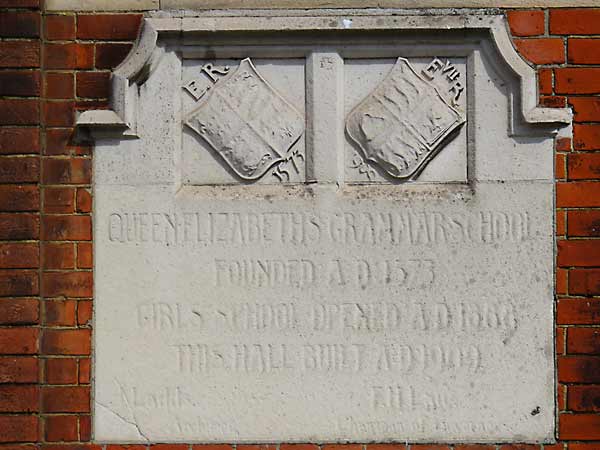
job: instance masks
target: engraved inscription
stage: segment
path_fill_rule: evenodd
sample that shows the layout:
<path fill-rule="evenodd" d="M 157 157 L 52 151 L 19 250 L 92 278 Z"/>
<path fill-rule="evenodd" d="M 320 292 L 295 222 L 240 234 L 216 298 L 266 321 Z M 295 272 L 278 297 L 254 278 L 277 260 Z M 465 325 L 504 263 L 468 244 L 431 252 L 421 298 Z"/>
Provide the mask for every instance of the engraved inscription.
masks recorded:
<path fill-rule="evenodd" d="M 364 158 L 369 162 L 376 165 L 392 178 L 407 179 L 416 175 L 441 147 L 466 120 L 461 113 L 451 105 L 441 96 L 436 87 L 414 71 L 409 62 L 403 58 L 398 58 L 397 62 L 382 83 L 348 115 L 346 122 L 346 130 L 351 139 L 362 151 Z M 364 169 L 361 162 L 358 158 L 353 164 L 370 178 L 368 170 Z"/>
<path fill-rule="evenodd" d="M 299 171 L 298 165 L 304 158 L 302 154 L 292 148 L 304 132 L 304 121 L 300 113 L 272 88 L 258 72 L 250 60 L 246 58 L 240 62 L 239 67 L 233 72 L 217 82 L 211 67 L 203 71 L 214 79 L 214 86 L 185 118 L 184 123 L 193 130 L 210 145 L 229 167 L 242 179 L 252 181 L 259 179 L 270 169 L 276 165 L 276 177 L 282 181 L 290 181 L 289 170 Z"/>
<path fill-rule="evenodd" d="M 385 211 L 375 212 L 347 212 L 314 214 L 290 211 L 256 212 L 166 212 L 162 211 L 114 212 L 108 216 L 108 240 L 113 243 L 159 243 L 163 245 L 209 244 L 236 245 L 271 244 L 283 244 L 293 246 L 305 246 L 327 242 L 342 244 L 391 245 L 440 245 L 469 242 L 491 244 L 507 242 L 526 242 L 534 237 L 533 224 L 527 212 L 499 211 L 479 211 L 470 214 L 414 211 L 395 212 Z"/>

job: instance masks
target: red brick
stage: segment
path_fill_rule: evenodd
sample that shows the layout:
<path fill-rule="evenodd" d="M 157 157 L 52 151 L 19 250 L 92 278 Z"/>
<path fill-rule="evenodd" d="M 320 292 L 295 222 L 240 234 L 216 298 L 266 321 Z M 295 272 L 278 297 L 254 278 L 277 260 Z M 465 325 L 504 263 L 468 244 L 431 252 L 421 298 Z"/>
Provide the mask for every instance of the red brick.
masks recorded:
<path fill-rule="evenodd" d="M 0 41 L 0 68 L 35 68 L 40 67 L 40 45 L 38 41 Z"/>
<path fill-rule="evenodd" d="M 588 356 L 562 356 L 558 358 L 558 381 L 565 383 L 600 383 L 600 357 Z"/>
<path fill-rule="evenodd" d="M 563 298 L 558 300 L 557 307 L 557 324 L 586 325 L 600 324 L 600 300 L 594 299 L 565 299 Z M 572 270 L 569 277 L 570 284 L 572 280 L 573 274 L 579 272 Z M 569 288 L 571 291 L 571 284 Z"/>
<path fill-rule="evenodd" d="M 102 445 L 96 445 L 88 443 L 83 443 L 79 444 L 75 443 L 71 444 L 67 443 L 65 444 L 51 444 L 41 445 L 41 450 L 103 450 L 104 446 Z"/>
<path fill-rule="evenodd" d="M 35 214 L 14 214 L 0 213 L 0 240 L 14 240 L 39 239 L 39 216 Z"/>
<path fill-rule="evenodd" d="M 41 345 L 43 353 L 49 355 L 90 355 L 90 343 L 91 331 L 87 329 L 65 330 L 55 329 L 45 329 Z"/>
<path fill-rule="evenodd" d="M 25 211 L 39 211 L 39 199 L 40 199 L 38 187 L 34 185 L 0 185 L 0 211 L 8 212 Z"/>
<path fill-rule="evenodd" d="M 600 179 L 600 153 L 585 154 L 577 153 L 569 155 L 568 160 L 568 175 L 569 179 L 574 180 L 596 179 Z"/>
<path fill-rule="evenodd" d="M 600 328 L 593 328 L 573 327 L 568 329 L 567 342 L 567 353 L 572 354 L 600 354 Z"/>
<path fill-rule="evenodd" d="M 45 15 L 45 35 L 47 40 L 72 40 L 76 38 L 75 25 L 75 17 L 68 15 Z"/>
<path fill-rule="evenodd" d="M 44 243 L 42 246 L 42 267 L 45 269 L 73 269 L 74 267 L 75 259 L 74 244 L 70 243 Z"/>
<path fill-rule="evenodd" d="M 39 277 L 37 272 L 32 270 L 0 270 L 0 296 L 30 296 L 39 294 Z"/>
<path fill-rule="evenodd" d="M 4 413 L 9 412 L 38 412 L 38 404 L 39 390 L 37 385 L 0 385 L 0 412 Z"/>
<path fill-rule="evenodd" d="M 0 354 L 36 354 L 38 349 L 38 328 L 22 327 L 17 327 L 15 328 L 0 328 Z"/>
<path fill-rule="evenodd" d="M 575 150 L 595 150 L 600 149 L 600 125 L 590 124 L 575 124 L 573 128 L 574 135 L 573 146 Z"/>
<path fill-rule="evenodd" d="M 410 446 L 411 450 L 451 450 L 449 446 L 445 445 L 440 445 L 420 444 L 413 444 Z"/>
<path fill-rule="evenodd" d="M 585 296 L 600 295 L 600 269 L 571 269 L 569 276 L 569 293 L 572 295 L 583 295 Z M 598 308 L 597 319 L 600 324 L 600 302 L 597 306 Z M 593 304 L 589 307 L 593 308 Z"/>
<path fill-rule="evenodd" d="M 41 91 L 40 86 L 40 71 L 22 70 L 19 71 L 15 70 L 4 70 L 0 72 L 0 96 L 39 96 Z"/>
<path fill-rule="evenodd" d="M 39 253 L 38 244 L 34 243 L 0 243 L 0 268 L 4 269 L 17 268 L 35 268 L 39 267 Z"/>
<path fill-rule="evenodd" d="M 62 301 L 54 300 L 44 302 L 45 316 L 45 325 L 50 326 L 76 326 L 76 310 L 77 302 L 73 300 L 66 300 Z"/>
<path fill-rule="evenodd" d="M 565 340 L 566 328 L 562 327 L 556 327 L 555 341 L 556 345 L 556 352 L 558 355 L 566 353 L 565 352 Z"/>
<path fill-rule="evenodd" d="M 544 34 L 545 28 L 545 16 L 543 11 L 539 10 L 516 10 L 507 12 L 508 21 L 512 35 L 517 36 L 532 36 Z"/>
<path fill-rule="evenodd" d="M 42 237 L 43 240 L 91 240 L 91 220 L 90 216 L 74 216 L 52 215 L 43 216 Z"/>
<path fill-rule="evenodd" d="M 514 42 L 517 49 L 522 56 L 529 61 L 535 64 L 559 64 L 565 62 L 565 52 L 563 40 L 559 38 L 538 38 L 534 39 L 515 39 Z"/>
<path fill-rule="evenodd" d="M 37 299 L 31 298 L 11 298 L 7 299 L 0 299 L 0 324 L 4 325 L 31 324 L 35 324 L 39 323 L 39 303 Z"/>
<path fill-rule="evenodd" d="M 539 446 L 530 444 L 512 444 L 510 445 L 503 445 L 498 448 L 501 450 L 540 450 Z"/>
<path fill-rule="evenodd" d="M 402 444 L 366 444 L 366 450 L 406 450 L 407 446 Z M 286 449 L 282 449 L 280 445 L 280 450 L 295 450 L 295 448 L 291 446 L 286 446 L 285 445 Z M 308 448 L 304 450 L 310 450 L 311 444 L 308 444 Z"/>
<path fill-rule="evenodd" d="M 148 447 L 144 445 L 122 445 L 108 444 L 106 450 L 147 450 Z M 197 447 L 201 448 L 206 447 L 206 450 L 212 450 L 212 447 L 214 447 L 214 450 L 231 450 L 232 446 L 224 444 L 222 447 L 220 444 L 210 445 L 198 445 Z M 195 447 L 197 446 L 192 446 Z"/>
<path fill-rule="evenodd" d="M 588 414 L 561 414 L 559 417 L 559 438 L 566 440 L 593 440 L 600 439 L 600 415 Z"/>
<path fill-rule="evenodd" d="M 276 450 L 276 445 L 272 444 L 249 444 L 239 445 L 239 444 L 235 447 L 239 450 Z M 168 444 L 163 444 L 159 445 L 154 445 L 150 447 L 150 450 L 184 450 L 186 449 L 181 449 L 179 445 L 172 446 Z M 355 450 L 353 446 L 348 446 L 348 450 Z M 343 445 L 339 446 L 339 450 L 345 450 Z M 334 450 L 333 448 L 330 450 Z"/>
<path fill-rule="evenodd" d="M 5 12 L 0 12 L 0 37 L 24 38 L 31 37 L 39 37 L 40 19 L 40 12 L 22 11 L 7 11 Z"/>
<path fill-rule="evenodd" d="M 42 275 L 42 295 L 46 297 L 57 297 L 61 296 L 77 298 L 88 297 L 92 296 L 92 272 L 47 272 Z"/>
<path fill-rule="evenodd" d="M 593 94 L 600 93 L 600 68 L 559 68 L 555 70 L 555 92 L 558 94 Z"/>
<path fill-rule="evenodd" d="M 558 265 L 562 267 L 574 266 L 583 267 L 596 267 L 600 266 L 600 240 L 560 240 L 558 243 Z"/>
<path fill-rule="evenodd" d="M 45 45 L 45 52 L 44 57 L 46 69 L 89 69 L 93 67 L 94 48 L 93 44 L 71 43 L 50 43 Z"/>
<path fill-rule="evenodd" d="M 557 138 L 556 141 L 556 151 L 566 152 L 570 152 L 572 149 L 572 142 L 570 138 Z"/>
<path fill-rule="evenodd" d="M 40 114 L 39 101 L 35 99 L 0 99 L 0 125 L 37 125 L 40 120 Z"/>
<path fill-rule="evenodd" d="M 559 411 L 564 411 L 566 408 L 566 386 L 561 384 L 558 384 L 557 389 L 557 407 Z"/>
<path fill-rule="evenodd" d="M 77 309 L 77 321 L 78 325 L 87 325 L 91 322 L 92 316 L 92 305 L 93 307 L 92 301 L 79 301 Z"/>
<path fill-rule="evenodd" d="M 582 8 L 569 8 L 567 9 L 550 9 L 549 22 L 549 28 L 550 34 L 561 34 L 565 35 L 574 34 L 600 34 L 600 9 Z"/>
<path fill-rule="evenodd" d="M 467 444 L 463 445 L 456 445 L 454 446 L 454 450 L 495 450 L 496 446 L 492 445 L 472 444 Z"/>
<path fill-rule="evenodd" d="M 566 234 L 566 211 L 562 210 L 557 210 L 556 213 L 556 234 L 557 236 L 561 236 Z"/>
<path fill-rule="evenodd" d="M 0 183 L 38 183 L 40 170 L 38 157 L 0 157 Z"/>
<path fill-rule="evenodd" d="M 539 101 L 540 105 L 545 107 L 552 108 L 565 108 L 567 105 L 567 98 L 562 96 L 541 96 Z"/>
<path fill-rule="evenodd" d="M 568 40 L 568 62 L 574 64 L 600 64 L 600 39 L 592 39 L 572 38 Z"/>
<path fill-rule="evenodd" d="M 77 384 L 78 381 L 77 362 L 76 358 L 53 358 L 45 360 L 45 379 L 47 384 Z"/>
<path fill-rule="evenodd" d="M 71 101 L 47 101 L 43 103 L 43 120 L 45 125 L 55 127 L 68 127 L 74 125 L 75 113 L 75 103 Z"/>
<path fill-rule="evenodd" d="M 79 360 L 79 380 L 78 380 L 80 384 L 89 384 L 91 380 L 91 364 L 89 358 L 83 358 Z"/>
<path fill-rule="evenodd" d="M 569 97 L 569 104 L 573 107 L 574 113 L 574 122 L 587 122 L 600 121 L 600 97 Z"/>
<path fill-rule="evenodd" d="M 0 415 L 0 442 L 4 443 L 13 442 L 17 442 L 36 441 L 38 434 L 38 418 L 35 416 L 25 415 L 7 416 Z"/>
<path fill-rule="evenodd" d="M 81 269 L 90 269 L 93 267 L 93 263 L 92 244 L 88 242 L 77 243 L 77 267 Z"/>
<path fill-rule="evenodd" d="M 76 84 L 77 88 L 76 92 L 78 97 L 95 98 L 108 98 L 110 91 L 110 72 L 78 72 Z"/>
<path fill-rule="evenodd" d="M 539 93 L 547 95 L 552 94 L 553 88 L 553 73 L 552 69 L 540 69 L 538 72 Z"/>
<path fill-rule="evenodd" d="M 42 182 L 46 184 L 89 184 L 91 181 L 91 159 L 83 158 L 71 158 L 67 159 L 61 158 L 46 158 L 43 162 L 44 168 Z"/>
<path fill-rule="evenodd" d="M 567 278 L 568 276 L 568 270 L 559 268 L 556 268 L 556 293 L 564 295 L 567 294 L 567 290 L 568 282 Z"/>
<path fill-rule="evenodd" d="M 111 40 L 135 40 L 142 17 L 142 14 L 79 14 L 77 20 L 77 37 L 80 39 L 87 39 L 94 40 L 98 39 Z"/>
<path fill-rule="evenodd" d="M 41 398 L 42 408 L 42 412 L 82 412 L 86 413 L 90 411 L 90 392 L 89 387 L 77 386 L 62 386 L 58 387 L 50 386 L 43 386 Z"/>
<path fill-rule="evenodd" d="M 0 129 L 0 154 L 16 154 L 39 153 L 40 149 L 39 132 L 38 128 L 16 128 L 4 127 Z"/>
<path fill-rule="evenodd" d="M 104 43 L 102 44 L 96 44 L 96 56 L 95 67 L 99 69 L 111 69 L 115 67 L 123 61 L 133 46 L 131 44 L 109 43 Z"/>
<path fill-rule="evenodd" d="M 600 207 L 600 182 L 587 182 L 579 182 L 557 183 L 557 207 Z"/>
<path fill-rule="evenodd" d="M 280 446 L 280 450 L 319 450 L 319 446 L 314 444 L 291 444 L 282 443 Z M 231 450 L 232 446 L 225 444 L 210 444 L 206 445 L 193 445 L 191 450 Z M 372 449 L 372 445 L 368 446 Z"/>
<path fill-rule="evenodd" d="M 79 415 L 79 441 L 91 441 L 91 416 L 87 415 Z M 145 446 L 144 449 L 145 450 Z"/>
<path fill-rule="evenodd" d="M 571 442 L 573 443 L 569 443 L 569 450 L 598 450 L 600 445 L 600 441 L 599 443 L 577 443 Z"/>
<path fill-rule="evenodd" d="M 45 437 L 47 442 L 55 442 L 62 441 L 66 442 L 78 440 L 78 419 L 76 415 L 59 415 L 57 416 L 47 416 L 45 420 Z"/>
<path fill-rule="evenodd" d="M 600 411 L 600 386 L 596 385 L 584 386 L 575 385 L 568 387 L 568 409 L 574 411 L 582 412 L 591 411 Z"/>
<path fill-rule="evenodd" d="M 44 213 L 59 214 L 63 213 L 67 214 L 75 212 L 75 188 L 51 187 L 47 187 L 43 190 L 44 204 Z"/>
<path fill-rule="evenodd" d="M 74 77 L 72 73 L 56 72 L 47 72 L 44 77 L 44 86 L 46 98 L 53 99 L 73 99 L 75 94 L 74 85 Z"/>
<path fill-rule="evenodd" d="M 92 204 L 92 198 L 89 190 L 80 187 L 77 191 L 76 204 L 77 202 L 77 211 L 82 213 L 91 212 Z"/>
<path fill-rule="evenodd" d="M 600 210 L 570 210 L 568 213 L 568 220 L 569 224 L 568 231 L 568 236 L 579 237 L 600 237 Z"/>
<path fill-rule="evenodd" d="M 564 154 L 555 154 L 555 178 L 558 179 L 563 180 L 561 179 L 566 179 L 566 158 Z"/>
<path fill-rule="evenodd" d="M 36 383 L 38 380 L 38 359 L 31 357 L 0 357 L 0 383 Z"/>
<path fill-rule="evenodd" d="M 69 154 L 70 148 L 70 143 L 73 133 L 73 129 L 50 129 L 46 131 L 46 154 L 51 155 L 64 155 Z"/>
<path fill-rule="evenodd" d="M 185 444 L 154 444 L 149 447 L 150 450 L 188 450 L 189 446 Z M 238 445 L 237 448 L 241 447 L 243 448 L 238 450 L 258 450 L 262 447 L 269 447 L 268 445 L 263 446 L 261 445 L 248 445 L 250 446 L 242 445 Z M 251 448 L 245 448 L 247 447 L 253 447 Z M 266 450 L 265 448 L 260 450 Z M 276 446 L 271 446 L 272 448 Z"/>

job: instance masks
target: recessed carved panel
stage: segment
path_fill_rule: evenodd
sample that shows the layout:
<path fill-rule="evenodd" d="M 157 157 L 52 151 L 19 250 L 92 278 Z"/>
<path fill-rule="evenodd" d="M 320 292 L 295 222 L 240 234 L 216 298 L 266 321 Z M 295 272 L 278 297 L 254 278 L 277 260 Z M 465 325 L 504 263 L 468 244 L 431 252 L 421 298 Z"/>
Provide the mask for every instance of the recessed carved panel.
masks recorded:
<path fill-rule="evenodd" d="M 258 180 L 273 166 L 278 166 L 276 173 L 281 177 L 286 176 L 283 164 L 303 155 L 289 151 L 304 132 L 304 121 L 300 114 L 279 94 L 271 87 L 257 71 L 250 59 L 243 59 L 237 69 L 213 87 L 206 95 L 200 98 L 197 107 L 186 116 L 185 123 L 206 141 L 240 178 L 247 180 Z"/>
<path fill-rule="evenodd" d="M 405 179 L 415 175 L 465 120 L 461 113 L 446 101 L 434 86 L 417 73 L 406 59 L 400 58 L 382 83 L 358 106 L 349 115 L 346 122 L 346 129 L 350 137 L 361 149 L 366 159 L 382 168 L 391 177 Z"/>

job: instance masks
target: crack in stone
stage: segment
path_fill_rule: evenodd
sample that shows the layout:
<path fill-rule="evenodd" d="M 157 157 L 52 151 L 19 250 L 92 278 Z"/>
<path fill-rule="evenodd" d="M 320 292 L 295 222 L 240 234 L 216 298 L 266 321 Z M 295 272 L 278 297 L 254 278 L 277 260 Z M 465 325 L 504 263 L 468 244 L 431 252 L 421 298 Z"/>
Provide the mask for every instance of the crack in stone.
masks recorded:
<path fill-rule="evenodd" d="M 118 413 L 114 411 L 109 407 L 97 401 L 95 401 L 96 404 L 104 408 L 111 413 L 116 416 L 124 422 L 133 426 L 134 426 L 137 432 L 142 438 L 148 442 L 150 442 L 150 439 L 143 433 L 141 429 L 135 421 L 133 421 L 129 420 L 122 416 Z"/>

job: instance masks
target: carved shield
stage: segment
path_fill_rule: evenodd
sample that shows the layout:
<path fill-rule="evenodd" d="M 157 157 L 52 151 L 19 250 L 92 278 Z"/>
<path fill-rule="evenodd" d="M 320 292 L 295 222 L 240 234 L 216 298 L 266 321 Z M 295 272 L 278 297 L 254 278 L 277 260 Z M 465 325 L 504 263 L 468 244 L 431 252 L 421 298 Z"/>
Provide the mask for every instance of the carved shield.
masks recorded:
<path fill-rule="evenodd" d="M 350 138 L 359 146 L 367 160 L 376 164 L 392 177 L 402 179 L 411 177 L 424 166 L 439 149 L 450 135 L 465 122 L 465 118 L 441 96 L 434 86 L 417 74 L 406 59 L 400 57 L 387 76 L 366 99 L 351 111 L 346 120 L 346 131 Z"/>
<path fill-rule="evenodd" d="M 201 136 L 223 159 L 238 176 L 246 180 L 256 180 L 263 176 L 270 168 L 290 157 L 288 153 L 304 132 L 304 121 L 300 113 L 274 90 L 259 74 L 249 58 L 242 60 L 237 70 L 215 84 L 205 97 L 201 99 L 199 105 L 185 117 L 184 123 Z"/>

